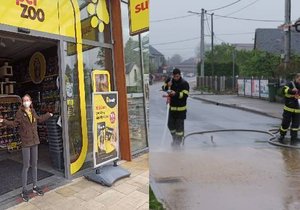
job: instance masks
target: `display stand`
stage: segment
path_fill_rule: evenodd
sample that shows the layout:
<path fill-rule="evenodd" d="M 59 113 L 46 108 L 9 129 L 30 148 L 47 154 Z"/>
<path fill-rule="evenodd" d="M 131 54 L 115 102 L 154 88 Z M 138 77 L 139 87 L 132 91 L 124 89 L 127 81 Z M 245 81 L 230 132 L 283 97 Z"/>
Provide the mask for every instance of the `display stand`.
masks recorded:
<path fill-rule="evenodd" d="M 123 178 L 129 177 L 131 174 L 130 172 L 120 166 L 118 166 L 116 161 L 114 161 L 113 164 L 103 166 L 103 167 L 96 168 L 93 170 L 85 174 L 84 175 L 85 178 L 91 181 L 93 181 L 102 185 L 110 187 L 117 181 Z"/>

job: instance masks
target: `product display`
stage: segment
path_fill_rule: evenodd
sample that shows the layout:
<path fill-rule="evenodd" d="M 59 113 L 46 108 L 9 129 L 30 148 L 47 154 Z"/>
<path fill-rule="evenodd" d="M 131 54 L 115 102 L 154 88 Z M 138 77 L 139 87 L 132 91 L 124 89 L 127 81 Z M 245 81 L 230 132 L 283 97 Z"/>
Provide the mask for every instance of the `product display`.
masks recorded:
<path fill-rule="evenodd" d="M 0 130 L 0 148 L 3 149 L 8 149 L 9 151 L 16 150 L 20 149 L 20 139 L 17 130 L 17 128 L 13 128 L 1 125 Z M 17 111 L 18 110 L 21 103 L 21 99 L 19 96 L 9 95 L 0 95 L 0 107 L 1 117 L 4 118 L 8 120 L 13 120 Z"/>

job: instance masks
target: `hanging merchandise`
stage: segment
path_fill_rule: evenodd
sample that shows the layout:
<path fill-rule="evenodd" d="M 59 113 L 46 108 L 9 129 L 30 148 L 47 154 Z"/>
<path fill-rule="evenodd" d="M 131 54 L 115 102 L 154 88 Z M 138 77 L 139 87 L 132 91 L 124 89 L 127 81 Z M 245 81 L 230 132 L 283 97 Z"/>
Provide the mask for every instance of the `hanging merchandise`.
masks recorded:
<path fill-rule="evenodd" d="M 20 138 L 18 134 L 17 128 L 13 128 L 1 125 L 0 126 L 0 149 L 3 150 L 8 150 L 9 152 L 13 151 L 18 150 L 21 148 L 21 143 Z M 5 96 L 7 95 L 3 95 L 1 96 L 0 97 L 0 110 L 2 117 L 3 118 L 9 120 L 13 120 L 15 119 L 15 115 L 21 104 L 21 99 L 19 96 L 13 95 Z"/>

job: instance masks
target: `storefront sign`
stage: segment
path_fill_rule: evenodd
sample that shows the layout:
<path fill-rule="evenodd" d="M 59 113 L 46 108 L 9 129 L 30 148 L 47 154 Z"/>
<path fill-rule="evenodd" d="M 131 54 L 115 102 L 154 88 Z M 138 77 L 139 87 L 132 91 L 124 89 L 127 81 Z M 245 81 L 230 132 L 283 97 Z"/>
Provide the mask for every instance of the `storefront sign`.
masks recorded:
<path fill-rule="evenodd" d="M 110 75 L 109 71 L 105 70 L 96 70 L 92 71 L 93 91 L 94 92 L 107 92 L 111 91 L 110 76 Z"/>
<path fill-rule="evenodd" d="M 129 0 L 129 10 L 130 30 L 130 35 L 135 35 L 149 30 L 149 0 Z"/>
<path fill-rule="evenodd" d="M 104 92 L 102 93 L 93 93 L 93 137 L 94 141 L 93 148 L 94 168 L 98 167 L 118 159 L 118 154 L 119 150 L 118 145 L 119 145 L 118 132 L 118 100 L 117 102 L 118 97 L 117 92 Z"/>
<path fill-rule="evenodd" d="M 32 56 L 29 63 L 29 74 L 31 79 L 33 83 L 38 84 L 42 82 L 44 80 L 46 72 L 46 62 L 45 58 L 43 54 L 39 52 L 37 52 L 32 55 Z"/>
<path fill-rule="evenodd" d="M 70 0 L 45 0 L 9 0 L 5 1 L 1 1 L 0 14 L 0 24 L 11 25 L 11 26 L 20 27 L 33 30 L 54 34 L 58 34 L 71 37 L 75 37 L 74 28 L 74 11 Z"/>

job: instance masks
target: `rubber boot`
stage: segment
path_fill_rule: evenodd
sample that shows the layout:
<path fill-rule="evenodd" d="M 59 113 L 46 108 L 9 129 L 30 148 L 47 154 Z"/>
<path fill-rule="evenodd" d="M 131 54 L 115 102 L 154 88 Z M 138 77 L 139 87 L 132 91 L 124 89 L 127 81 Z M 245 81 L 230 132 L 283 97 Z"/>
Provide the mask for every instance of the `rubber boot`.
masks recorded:
<path fill-rule="evenodd" d="M 290 145 L 297 145 L 297 131 L 291 131 L 291 138 Z"/>
<path fill-rule="evenodd" d="M 284 135 L 280 135 L 279 139 L 278 137 L 278 142 L 282 144 L 284 144 L 284 138 L 285 136 Z"/>

